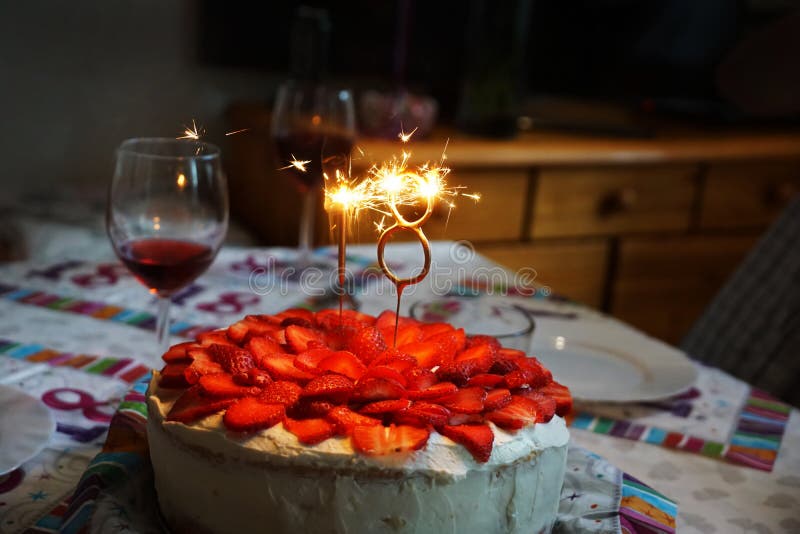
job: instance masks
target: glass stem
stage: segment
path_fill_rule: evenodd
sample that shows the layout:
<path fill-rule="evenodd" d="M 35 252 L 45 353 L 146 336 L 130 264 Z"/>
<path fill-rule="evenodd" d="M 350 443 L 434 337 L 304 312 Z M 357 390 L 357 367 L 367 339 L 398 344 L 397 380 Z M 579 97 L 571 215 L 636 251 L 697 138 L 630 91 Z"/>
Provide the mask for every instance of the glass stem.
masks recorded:
<path fill-rule="evenodd" d="M 158 297 L 158 307 L 156 329 L 157 342 L 162 353 L 168 349 L 170 344 L 170 326 L 169 313 L 171 301 L 169 297 Z"/>
<path fill-rule="evenodd" d="M 302 269 L 306 267 L 310 264 L 310 258 L 313 240 L 313 234 L 317 193 L 317 189 L 312 187 L 304 195 L 300 224 L 299 245 L 299 263 Z"/>

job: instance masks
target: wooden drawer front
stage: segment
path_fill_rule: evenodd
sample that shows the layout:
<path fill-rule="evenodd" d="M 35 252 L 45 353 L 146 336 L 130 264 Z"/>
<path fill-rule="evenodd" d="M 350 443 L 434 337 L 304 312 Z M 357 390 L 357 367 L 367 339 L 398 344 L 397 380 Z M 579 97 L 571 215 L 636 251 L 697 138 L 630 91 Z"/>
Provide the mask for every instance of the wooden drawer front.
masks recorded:
<path fill-rule="evenodd" d="M 705 185 L 700 225 L 706 228 L 762 227 L 768 225 L 780 212 L 794 195 L 800 194 L 800 161 L 750 162 L 713 165 L 709 170 Z"/>
<path fill-rule="evenodd" d="M 611 309 L 612 314 L 667 342 L 677 344 L 704 310 L 756 241 L 757 235 L 742 237 L 706 236 L 666 238 L 629 238 L 622 241 L 619 251 L 617 274 L 613 289 Z"/>
<path fill-rule="evenodd" d="M 551 288 L 555 292 L 594 307 L 600 307 L 602 304 L 607 262 L 608 245 L 606 241 L 601 239 L 570 241 L 513 245 L 486 245 L 478 247 L 479 252 L 514 271 L 524 268 L 533 268 L 537 271 L 536 281 Z"/>
<path fill-rule="evenodd" d="M 631 166 L 627 167 L 566 169 L 546 168 L 541 171 L 538 182 L 531 231 L 534 237 L 601 235 L 649 231 L 682 230 L 688 228 L 691 204 L 694 194 L 694 177 L 697 169 L 691 165 L 676 166 Z"/>
<path fill-rule="evenodd" d="M 456 207 L 450 211 L 443 203 L 439 203 L 431 218 L 422 228 L 429 240 L 467 240 L 471 241 L 506 240 L 521 240 L 523 212 L 526 200 L 528 178 L 527 171 L 518 171 L 484 171 L 454 172 L 448 176 L 448 183 L 453 186 L 460 185 L 465 186 L 464 192 L 477 192 L 481 194 L 481 200 L 477 203 L 471 199 L 462 197 L 455 199 Z M 355 241 L 367 242 L 376 240 L 376 234 L 373 223 L 382 217 L 372 214 L 364 214 L 359 222 Z M 411 240 L 415 238 L 408 231 L 395 234 L 397 240 Z M 386 223 L 393 224 L 387 216 Z"/>

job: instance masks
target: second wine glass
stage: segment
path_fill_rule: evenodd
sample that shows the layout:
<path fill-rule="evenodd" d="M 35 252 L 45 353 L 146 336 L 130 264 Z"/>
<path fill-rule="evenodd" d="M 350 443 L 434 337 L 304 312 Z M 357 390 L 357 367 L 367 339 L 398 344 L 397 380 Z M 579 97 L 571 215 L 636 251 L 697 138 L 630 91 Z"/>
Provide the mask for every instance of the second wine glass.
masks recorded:
<path fill-rule="evenodd" d="M 159 298 L 156 329 L 158 342 L 163 352 L 169 344 L 169 312 L 170 298 L 204 272 L 212 262 L 224 239 L 228 223 L 228 198 L 226 181 L 221 166 L 219 149 L 213 145 L 199 141 L 164 138 L 140 138 L 124 141 L 116 151 L 116 163 L 109 194 L 106 226 L 115 253 L 141 283 Z"/>
<path fill-rule="evenodd" d="M 310 253 L 313 242 L 314 216 L 319 202 L 319 195 L 324 182 L 324 174 L 333 177 L 336 170 L 346 171 L 356 134 L 355 115 L 352 92 L 346 89 L 334 88 L 312 82 L 301 82 L 291 81 L 282 85 L 278 91 L 272 117 L 272 134 L 280 163 L 289 167 L 285 171 L 290 172 L 303 198 L 298 245 L 300 267 L 306 267 L 310 260 Z M 291 162 L 306 162 L 295 167 Z"/>

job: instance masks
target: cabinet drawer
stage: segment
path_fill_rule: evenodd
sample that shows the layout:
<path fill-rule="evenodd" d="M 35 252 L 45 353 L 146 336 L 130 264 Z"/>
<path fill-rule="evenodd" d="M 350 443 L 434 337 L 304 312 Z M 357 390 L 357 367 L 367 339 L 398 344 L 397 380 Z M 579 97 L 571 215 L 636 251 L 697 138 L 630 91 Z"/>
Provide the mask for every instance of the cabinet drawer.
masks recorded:
<path fill-rule="evenodd" d="M 521 239 L 523 214 L 527 192 L 528 175 L 526 171 L 520 170 L 488 171 L 478 171 L 454 172 L 447 177 L 450 186 L 464 186 L 464 192 L 479 192 L 482 198 L 477 203 L 469 198 L 459 197 L 454 200 L 456 207 L 450 211 L 441 201 L 437 206 L 431 218 L 424 226 L 424 231 L 429 240 L 461 240 L 478 241 L 501 240 L 517 240 Z M 357 226 L 356 241 L 373 241 L 377 238 L 373 223 L 380 220 L 380 215 L 363 213 Z M 400 232 L 394 235 L 397 240 L 409 240 L 415 238 L 408 232 Z M 407 215 L 411 220 L 414 215 Z M 386 223 L 391 224 L 388 217 Z"/>
<path fill-rule="evenodd" d="M 691 207 L 695 192 L 696 167 L 692 165 L 675 166 L 634 166 L 606 168 L 574 168 L 568 169 L 544 168 L 539 174 L 530 235 L 536 237 L 603 235 L 651 231 L 682 230 L 688 228 Z"/>
<path fill-rule="evenodd" d="M 476 250 L 494 261 L 514 271 L 529 267 L 536 271 L 536 283 L 550 287 L 552 291 L 593 307 L 601 307 L 606 274 L 608 244 L 606 240 L 593 239 L 591 240 L 550 242 L 514 245 L 482 245 Z"/>
<path fill-rule="evenodd" d="M 653 239 L 645 238 L 623 238 L 619 248 L 617 271 L 612 293 L 611 313 L 653 335 L 676 345 L 704 310 L 756 241 L 757 235 L 742 236 L 700 236 Z"/>
<path fill-rule="evenodd" d="M 762 227 L 768 225 L 780 212 L 794 195 L 800 193 L 800 160 L 789 161 L 750 162 L 713 165 L 709 170 L 704 191 L 700 225 L 706 228 L 725 228 Z"/>

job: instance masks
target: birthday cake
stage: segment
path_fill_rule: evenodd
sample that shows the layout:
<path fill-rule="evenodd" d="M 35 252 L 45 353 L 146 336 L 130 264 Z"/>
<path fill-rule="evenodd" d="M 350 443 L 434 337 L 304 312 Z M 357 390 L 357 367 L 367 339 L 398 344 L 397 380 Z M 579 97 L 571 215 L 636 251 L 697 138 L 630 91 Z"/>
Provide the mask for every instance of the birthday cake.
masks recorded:
<path fill-rule="evenodd" d="M 344 533 L 523 533 L 549 532 L 556 517 L 565 467 L 568 434 L 563 417 L 571 408 L 571 396 L 538 361 L 487 336 L 470 336 L 446 323 L 425 324 L 401 317 L 395 331 L 395 314 L 386 311 L 376 318 L 356 312 L 288 310 L 273 316 L 249 316 L 225 329 L 201 334 L 196 341 L 175 345 L 164 354 L 165 367 L 154 375 L 148 393 L 148 438 L 160 511 L 172 532 L 240 533 L 261 530 L 273 533 L 319 532 Z"/>

